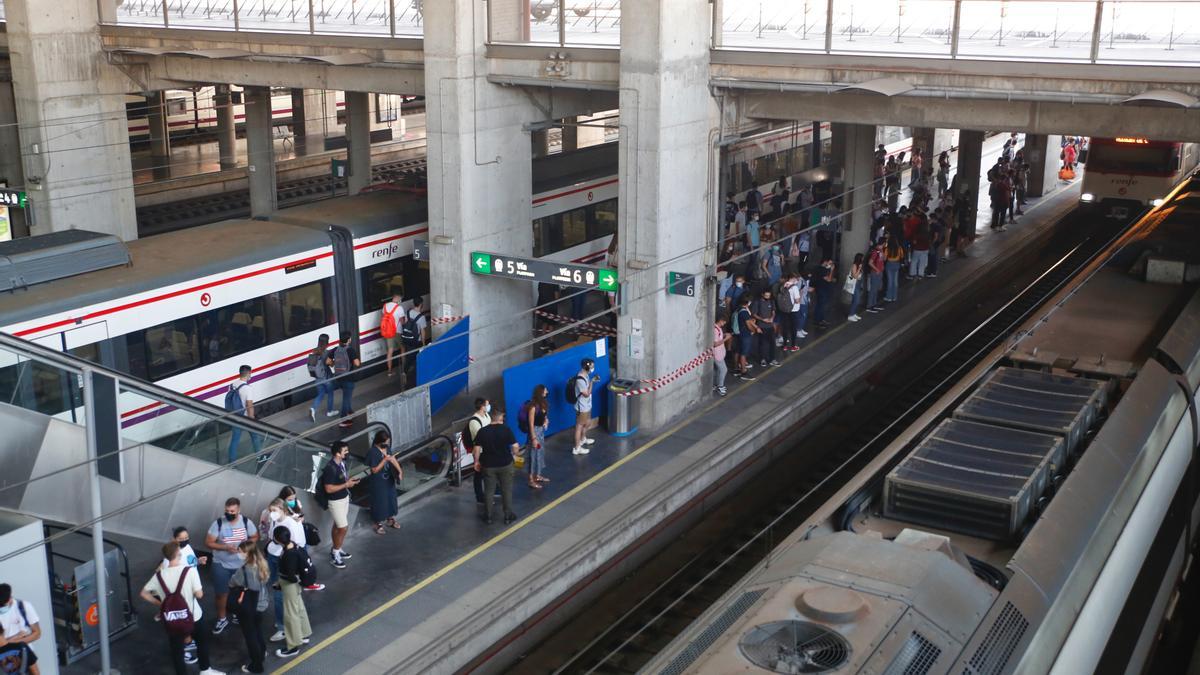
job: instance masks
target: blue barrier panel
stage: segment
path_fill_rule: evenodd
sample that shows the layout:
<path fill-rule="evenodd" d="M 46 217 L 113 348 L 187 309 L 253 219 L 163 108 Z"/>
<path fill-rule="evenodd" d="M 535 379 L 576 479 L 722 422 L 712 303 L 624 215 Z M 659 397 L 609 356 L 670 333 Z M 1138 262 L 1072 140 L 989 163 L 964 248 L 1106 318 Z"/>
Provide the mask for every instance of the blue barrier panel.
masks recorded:
<path fill-rule="evenodd" d="M 607 393 L 606 386 L 610 378 L 610 369 L 607 340 L 602 338 L 597 340 L 555 353 L 506 369 L 503 374 L 505 408 L 508 413 L 507 423 L 523 445 L 527 437 L 518 427 L 518 414 L 523 403 L 530 398 L 535 384 L 547 385 L 550 423 L 546 435 L 572 429 L 575 423 L 575 412 L 572 404 L 567 401 L 565 393 L 569 379 L 579 371 L 581 360 L 589 357 L 595 359 L 595 373 L 601 380 L 594 386 L 592 417 L 605 416 L 607 408 Z"/>
<path fill-rule="evenodd" d="M 417 386 L 434 381 L 456 371 L 462 370 L 462 373 L 430 386 L 430 402 L 432 411 L 436 412 L 457 394 L 467 387 L 468 375 L 465 369 L 468 367 L 470 317 L 466 317 L 457 323 L 418 354 L 417 359 Z"/>

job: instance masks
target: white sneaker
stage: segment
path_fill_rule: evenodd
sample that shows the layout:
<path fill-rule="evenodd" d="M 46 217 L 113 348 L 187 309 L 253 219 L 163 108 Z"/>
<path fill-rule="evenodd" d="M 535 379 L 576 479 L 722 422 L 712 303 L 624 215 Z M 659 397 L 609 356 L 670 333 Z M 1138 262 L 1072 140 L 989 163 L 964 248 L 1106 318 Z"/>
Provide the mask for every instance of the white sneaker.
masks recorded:
<path fill-rule="evenodd" d="M 224 671 L 220 671 L 212 668 L 209 668 L 204 670 L 200 671 L 200 675 L 225 675 Z"/>
<path fill-rule="evenodd" d="M 337 411 L 329 411 L 326 413 L 326 417 L 334 417 L 338 416 L 339 412 Z"/>
<path fill-rule="evenodd" d="M 800 331 L 798 335 L 802 339 L 807 337 L 808 335 L 807 331 Z"/>
<path fill-rule="evenodd" d="M 586 447 L 578 446 L 573 448 L 572 453 L 575 455 L 585 455 L 589 453 L 589 451 Z"/>
<path fill-rule="evenodd" d="M 861 320 L 861 317 L 856 314 L 854 315 L 850 315 L 847 320 L 851 322 L 856 322 Z"/>
<path fill-rule="evenodd" d="M 277 630 L 269 639 L 270 642 L 280 642 L 286 640 L 285 632 L 282 630 Z"/>
<path fill-rule="evenodd" d="M 582 442 L 583 445 L 590 445 L 594 444 L 595 440 L 590 438 L 584 438 Z"/>
<path fill-rule="evenodd" d="M 316 413 L 315 409 L 311 408 L 310 407 L 309 414 L 310 420 L 315 423 L 316 419 Z"/>

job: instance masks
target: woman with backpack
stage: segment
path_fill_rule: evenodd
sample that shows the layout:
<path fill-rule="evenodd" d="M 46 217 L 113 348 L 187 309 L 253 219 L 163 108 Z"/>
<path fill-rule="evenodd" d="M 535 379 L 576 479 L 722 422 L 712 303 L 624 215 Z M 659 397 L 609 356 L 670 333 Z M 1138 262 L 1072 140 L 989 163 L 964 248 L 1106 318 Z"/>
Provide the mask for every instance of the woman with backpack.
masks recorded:
<path fill-rule="evenodd" d="M 530 400 L 524 403 L 521 409 L 518 424 L 521 430 L 527 434 L 528 462 L 529 472 L 528 484 L 530 488 L 541 489 L 549 480 L 542 475 L 545 465 L 545 434 L 549 424 L 548 409 L 548 390 L 545 385 L 539 384 L 534 387 Z"/>
<path fill-rule="evenodd" d="M 246 541 L 239 545 L 239 555 L 244 559 L 244 565 L 235 573 L 230 582 L 230 607 L 239 620 L 239 625 L 245 641 L 250 662 L 242 668 L 243 672 L 264 673 L 263 664 L 266 652 L 266 644 L 262 632 L 262 614 L 267 608 L 266 586 L 271 574 L 266 561 L 254 542 Z"/>
<path fill-rule="evenodd" d="M 186 675 L 187 669 L 184 660 L 184 641 L 187 636 L 194 636 L 201 675 L 223 675 L 211 668 L 209 658 L 209 646 L 210 632 L 203 620 L 203 611 L 199 600 L 204 597 L 198 571 L 185 563 L 178 542 L 170 541 L 162 546 L 162 556 L 170 562 L 167 568 L 158 570 L 142 588 L 139 596 L 156 606 L 168 638 L 169 652 L 176 675 Z"/>
<path fill-rule="evenodd" d="M 310 408 L 309 413 L 310 420 L 315 423 L 317 411 L 320 407 L 322 400 L 326 398 L 326 417 L 332 417 L 337 414 L 334 408 L 332 374 L 327 362 L 327 354 L 329 339 L 328 334 L 320 334 L 317 345 L 310 353 L 307 360 L 308 373 L 314 378 L 316 389 L 316 395 Z"/>
<path fill-rule="evenodd" d="M 311 560 L 305 551 L 293 541 L 288 527 L 280 526 L 273 530 L 273 541 L 283 549 L 280 561 L 278 584 L 282 593 L 283 599 L 284 632 L 285 646 L 276 650 L 276 656 L 283 658 L 295 656 L 311 636 L 312 631 L 302 595 L 302 585 L 307 581 L 315 581 L 315 573 Z"/>
<path fill-rule="evenodd" d="M 366 479 L 368 490 L 370 511 L 375 533 L 379 535 L 386 534 L 386 526 L 395 529 L 401 528 L 396 519 L 398 511 L 396 489 L 396 481 L 402 477 L 402 468 L 394 456 L 389 453 L 391 438 L 387 431 L 381 430 L 374 435 L 372 446 L 368 452 L 366 462 L 369 473 Z"/>

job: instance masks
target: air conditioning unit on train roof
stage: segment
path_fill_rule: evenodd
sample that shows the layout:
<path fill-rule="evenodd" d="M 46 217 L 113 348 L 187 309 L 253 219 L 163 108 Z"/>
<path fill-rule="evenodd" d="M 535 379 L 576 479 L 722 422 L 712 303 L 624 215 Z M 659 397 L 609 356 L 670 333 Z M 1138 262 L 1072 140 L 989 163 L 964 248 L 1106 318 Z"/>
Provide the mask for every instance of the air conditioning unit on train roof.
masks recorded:
<path fill-rule="evenodd" d="M 947 538 L 907 529 L 894 541 L 844 532 L 805 541 L 778 556 L 713 623 L 729 627 L 711 639 L 711 647 L 701 653 L 686 649 L 662 672 L 683 673 L 880 673 L 887 675 L 946 672 L 993 602 L 997 593 L 974 575 L 964 556 L 949 546 Z"/>

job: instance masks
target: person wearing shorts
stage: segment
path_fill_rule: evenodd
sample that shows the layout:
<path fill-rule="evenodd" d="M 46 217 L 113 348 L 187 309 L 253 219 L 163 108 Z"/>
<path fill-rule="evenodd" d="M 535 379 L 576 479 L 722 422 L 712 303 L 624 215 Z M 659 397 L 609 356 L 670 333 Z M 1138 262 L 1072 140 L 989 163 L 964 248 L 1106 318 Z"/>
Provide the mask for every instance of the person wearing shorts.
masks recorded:
<path fill-rule="evenodd" d="M 229 591 L 229 582 L 235 572 L 243 566 L 239 546 L 245 540 L 258 541 L 258 529 L 253 522 L 240 513 L 240 500 L 234 496 L 225 501 L 224 515 L 213 523 L 208 530 L 205 544 L 213 553 L 211 566 L 216 596 L 215 605 L 217 613 L 217 620 L 213 628 L 213 634 L 221 634 L 230 623 L 226 615 L 226 603 Z"/>
<path fill-rule="evenodd" d="M 578 455 L 588 454 L 588 446 L 594 443 L 594 439 L 588 439 L 585 434 L 590 425 L 591 419 L 593 386 L 599 378 L 593 374 L 595 367 L 593 359 L 586 358 L 581 361 L 581 369 L 573 379 L 571 384 L 575 389 L 575 400 L 574 407 L 576 414 L 573 454 Z"/>
<path fill-rule="evenodd" d="M 331 554 L 331 565 L 339 569 L 345 568 L 345 561 L 353 557 L 341 548 L 348 530 L 348 518 L 350 499 L 349 490 L 358 483 L 358 479 L 349 478 L 345 463 L 346 459 L 349 454 L 349 445 L 342 441 L 336 441 L 330 445 L 331 458 L 323 470 L 318 487 L 326 492 L 329 510 L 333 522 L 331 536 L 332 543 Z"/>

